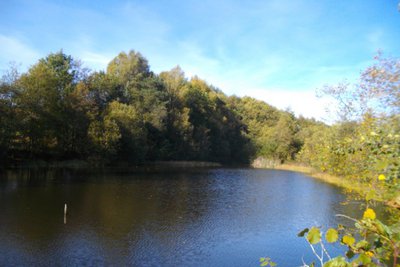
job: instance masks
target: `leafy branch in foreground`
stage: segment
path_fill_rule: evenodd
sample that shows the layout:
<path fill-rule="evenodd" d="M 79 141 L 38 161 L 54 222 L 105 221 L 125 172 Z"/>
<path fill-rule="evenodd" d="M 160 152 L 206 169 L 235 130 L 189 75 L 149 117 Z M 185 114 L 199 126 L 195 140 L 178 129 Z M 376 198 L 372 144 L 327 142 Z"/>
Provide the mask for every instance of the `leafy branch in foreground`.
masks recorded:
<path fill-rule="evenodd" d="M 323 233 L 320 227 L 307 228 L 301 231 L 297 236 L 305 237 L 318 261 L 321 267 L 347 267 L 364 266 L 368 267 L 389 266 L 397 267 L 400 266 L 399 262 L 400 244 L 400 222 L 389 225 L 385 224 L 376 218 L 376 214 L 373 209 L 367 208 L 364 213 L 363 218 L 359 220 L 354 219 L 345 215 L 336 215 L 347 218 L 355 222 L 356 231 L 340 225 L 336 228 L 331 228 L 326 231 L 324 240 Z M 331 243 L 341 242 L 340 244 L 347 247 L 347 251 L 344 256 L 339 256 L 332 259 L 324 246 L 324 242 Z M 308 267 L 315 266 L 315 262 L 308 264 L 303 262 L 303 267 Z M 317 244 L 322 248 L 319 254 L 316 249 Z"/>

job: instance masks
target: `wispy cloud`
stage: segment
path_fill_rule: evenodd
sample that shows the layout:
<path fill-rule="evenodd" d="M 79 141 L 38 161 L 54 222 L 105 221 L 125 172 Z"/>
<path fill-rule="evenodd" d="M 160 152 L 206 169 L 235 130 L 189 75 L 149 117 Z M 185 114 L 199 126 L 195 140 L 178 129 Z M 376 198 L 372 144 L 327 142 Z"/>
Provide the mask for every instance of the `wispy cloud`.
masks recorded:
<path fill-rule="evenodd" d="M 23 67 L 26 68 L 27 64 L 31 64 L 35 62 L 35 61 L 41 57 L 40 53 L 33 48 L 28 44 L 21 40 L 17 38 L 12 36 L 8 36 L 0 34 L 0 66 L 7 66 L 10 62 L 14 62 L 18 64 L 22 64 Z"/>
<path fill-rule="evenodd" d="M 84 65 L 88 67 L 93 70 L 104 70 L 115 55 L 111 56 L 109 56 L 102 54 L 90 51 L 80 51 L 80 55 L 77 55 L 79 59 L 83 60 Z"/>

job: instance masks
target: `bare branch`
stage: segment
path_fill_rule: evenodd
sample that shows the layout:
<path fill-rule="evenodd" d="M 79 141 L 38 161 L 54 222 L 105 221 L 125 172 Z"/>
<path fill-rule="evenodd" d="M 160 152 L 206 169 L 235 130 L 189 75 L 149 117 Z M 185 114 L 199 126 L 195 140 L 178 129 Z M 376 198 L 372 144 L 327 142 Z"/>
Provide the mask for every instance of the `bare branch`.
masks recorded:
<path fill-rule="evenodd" d="M 355 219 L 346 215 L 342 214 L 336 214 L 335 216 L 339 217 L 343 217 L 352 221 L 357 222 L 359 221 Z"/>

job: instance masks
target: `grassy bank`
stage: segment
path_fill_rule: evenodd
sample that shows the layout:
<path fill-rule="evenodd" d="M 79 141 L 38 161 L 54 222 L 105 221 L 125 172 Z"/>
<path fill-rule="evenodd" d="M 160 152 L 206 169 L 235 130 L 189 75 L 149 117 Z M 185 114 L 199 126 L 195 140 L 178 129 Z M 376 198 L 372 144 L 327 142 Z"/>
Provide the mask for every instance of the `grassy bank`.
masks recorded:
<path fill-rule="evenodd" d="M 362 186 L 357 183 L 355 183 L 352 181 L 346 180 L 345 178 L 332 175 L 328 174 L 329 173 L 320 172 L 311 167 L 299 165 L 298 165 L 294 163 L 290 164 L 281 164 L 276 166 L 275 169 L 293 171 L 300 172 L 308 175 L 319 180 L 342 187 L 349 190 L 358 192 L 359 193 L 364 193 L 367 188 Z"/>
<path fill-rule="evenodd" d="M 321 172 L 309 166 L 303 165 L 295 162 L 287 163 L 280 163 L 279 161 L 269 160 L 261 158 L 257 158 L 252 164 L 252 168 L 262 168 L 271 169 L 284 170 L 298 172 L 303 173 L 314 178 L 343 188 L 350 191 L 357 193 L 361 195 L 365 195 L 368 191 L 368 187 L 357 182 L 346 179 L 342 177 L 331 175 L 327 173 Z"/>

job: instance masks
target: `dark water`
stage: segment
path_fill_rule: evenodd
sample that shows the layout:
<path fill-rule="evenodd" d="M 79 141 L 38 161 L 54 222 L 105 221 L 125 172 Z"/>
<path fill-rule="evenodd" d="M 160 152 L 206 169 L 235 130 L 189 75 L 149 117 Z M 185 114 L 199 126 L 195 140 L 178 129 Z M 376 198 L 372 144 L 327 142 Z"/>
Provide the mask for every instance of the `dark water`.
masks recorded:
<path fill-rule="evenodd" d="M 301 265 L 303 256 L 305 260 L 313 259 L 308 246 L 304 239 L 297 237 L 297 233 L 304 228 L 312 226 L 332 226 L 344 222 L 333 215 L 340 213 L 356 216 L 361 214 L 360 203 L 352 202 L 348 205 L 340 205 L 347 198 L 338 188 L 318 181 L 301 174 L 287 171 L 242 169 L 198 169 L 162 172 L 133 173 L 108 171 L 89 174 L 61 170 L 49 172 L 8 172 L 0 177 L 0 266 L 259 266 L 259 257 L 269 256 L 282 267 Z M 68 203 L 68 212 L 65 225 L 63 215 L 64 203 Z M 337 247 L 329 248 L 333 254 L 337 253 Z"/>

